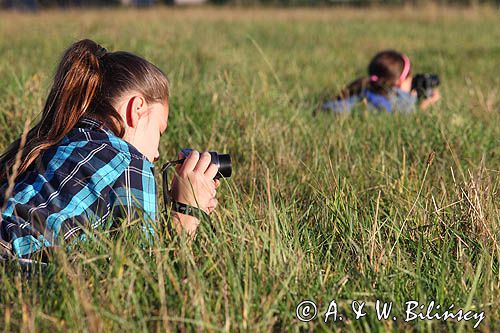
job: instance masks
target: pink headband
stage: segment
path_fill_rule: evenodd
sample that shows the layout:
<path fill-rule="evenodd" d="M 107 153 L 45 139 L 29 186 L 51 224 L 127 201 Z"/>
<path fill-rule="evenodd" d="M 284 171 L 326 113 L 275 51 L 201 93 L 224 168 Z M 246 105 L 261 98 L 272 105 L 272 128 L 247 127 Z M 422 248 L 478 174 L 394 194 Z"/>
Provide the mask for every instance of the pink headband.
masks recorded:
<path fill-rule="evenodd" d="M 410 61 L 408 57 L 404 54 L 402 54 L 403 62 L 404 60 L 404 65 L 403 70 L 401 74 L 400 79 L 402 81 L 406 79 L 410 71 Z"/>
<path fill-rule="evenodd" d="M 379 79 L 377 75 L 371 75 L 370 77 L 370 81 L 375 82 L 379 80 L 377 79 Z"/>

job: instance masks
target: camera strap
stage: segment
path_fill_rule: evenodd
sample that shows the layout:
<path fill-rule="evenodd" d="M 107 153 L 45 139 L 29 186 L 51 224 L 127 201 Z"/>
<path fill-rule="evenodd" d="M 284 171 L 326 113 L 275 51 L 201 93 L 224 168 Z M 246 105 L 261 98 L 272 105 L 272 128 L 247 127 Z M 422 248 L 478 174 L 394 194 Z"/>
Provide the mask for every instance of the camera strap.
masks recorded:
<path fill-rule="evenodd" d="M 206 220 L 210 220 L 210 218 L 208 214 L 201 209 L 182 203 L 174 201 L 172 201 L 172 211 L 192 216 L 196 217 L 201 220 L 203 219 Z"/>
<path fill-rule="evenodd" d="M 166 163 L 162 166 L 162 176 L 163 198 L 165 207 L 167 207 L 171 205 L 173 201 L 173 200 L 170 194 L 170 190 L 168 186 L 168 174 L 169 170 L 171 167 L 176 165 L 182 163 L 183 160 L 178 160 L 174 161 L 170 161 Z"/>

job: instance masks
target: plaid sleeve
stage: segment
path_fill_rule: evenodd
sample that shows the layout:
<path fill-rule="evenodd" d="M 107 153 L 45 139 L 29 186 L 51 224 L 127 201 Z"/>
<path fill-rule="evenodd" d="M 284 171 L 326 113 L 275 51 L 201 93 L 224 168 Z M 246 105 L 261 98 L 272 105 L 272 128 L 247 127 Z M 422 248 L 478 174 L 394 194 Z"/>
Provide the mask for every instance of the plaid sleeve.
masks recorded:
<path fill-rule="evenodd" d="M 129 165 L 117 180 L 111 190 L 110 197 L 110 203 L 114 218 L 125 218 L 129 221 L 135 218 L 143 218 L 147 229 L 152 232 L 152 224 L 155 221 L 157 213 L 157 206 L 156 187 L 153 169 L 153 164 L 146 160 L 133 158 Z"/>

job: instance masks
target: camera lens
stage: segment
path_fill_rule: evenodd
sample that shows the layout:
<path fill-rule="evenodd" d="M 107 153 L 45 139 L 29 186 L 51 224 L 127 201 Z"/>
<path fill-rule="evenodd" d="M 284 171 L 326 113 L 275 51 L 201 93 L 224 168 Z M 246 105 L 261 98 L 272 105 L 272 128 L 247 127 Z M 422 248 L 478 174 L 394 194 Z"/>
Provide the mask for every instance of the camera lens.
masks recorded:
<path fill-rule="evenodd" d="M 217 174 L 214 179 L 218 179 L 222 177 L 226 178 L 230 177 L 232 173 L 231 160 L 230 155 L 228 154 L 219 154 L 216 152 L 209 152 L 211 156 L 211 163 L 219 166 L 219 169 Z"/>
<path fill-rule="evenodd" d="M 429 79 L 431 82 L 431 87 L 436 87 L 440 85 L 440 79 L 438 75 L 436 74 L 431 74 Z"/>
<path fill-rule="evenodd" d="M 218 154 L 219 164 L 219 170 L 217 175 L 216 178 L 220 178 L 220 176 L 225 177 L 223 178 L 228 178 L 231 176 L 232 172 L 232 168 L 231 159 L 229 154 L 220 154 L 219 156 Z"/>

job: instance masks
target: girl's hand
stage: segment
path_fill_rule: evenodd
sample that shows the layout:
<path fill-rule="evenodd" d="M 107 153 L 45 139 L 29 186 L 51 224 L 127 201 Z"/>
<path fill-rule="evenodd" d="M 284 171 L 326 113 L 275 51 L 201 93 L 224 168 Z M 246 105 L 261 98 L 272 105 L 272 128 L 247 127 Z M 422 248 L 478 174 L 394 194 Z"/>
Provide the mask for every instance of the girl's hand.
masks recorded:
<path fill-rule="evenodd" d="M 207 152 L 200 155 L 198 152 L 193 150 L 187 157 L 182 165 L 176 165 L 176 174 L 172 182 L 171 193 L 173 200 L 195 207 L 197 207 L 209 214 L 214 211 L 217 205 L 216 192 L 219 182 L 214 180 L 218 170 L 218 166 L 211 163 L 211 155 Z M 179 158 L 183 157 L 181 153 Z"/>
<path fill-rule="evenodd" d="M 425 99 L 420 102 L 420 107 L 424 110 L 431 106 L 432 105 L 436 104 L 438 100 L 439 100 L 441 96 L 439 91 L 440 90 L 436 88 L 431 91 L 433 92 L 431 96 Z"/>

